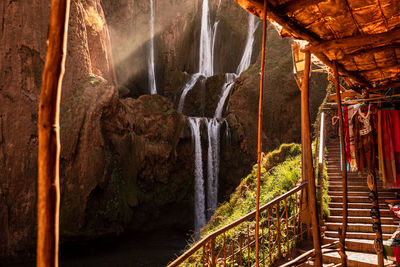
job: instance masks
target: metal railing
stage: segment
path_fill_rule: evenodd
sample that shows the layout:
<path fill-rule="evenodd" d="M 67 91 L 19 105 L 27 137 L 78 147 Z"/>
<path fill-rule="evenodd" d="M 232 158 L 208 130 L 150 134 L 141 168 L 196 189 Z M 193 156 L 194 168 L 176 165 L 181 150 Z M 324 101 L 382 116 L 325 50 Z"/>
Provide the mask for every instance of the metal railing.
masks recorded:
<path fill-rule="evenodd" d="M 301 213 L 306 210 L 306 204 L 302 205 L 301 200 L 307 189 L 307 182 L 304 182 L 286 193 L 274 199 L 260 208 L 260 232 L 259 236 L 260 252 L 259 250 L 260 264 L 267 267 L 283 256 L 287 256 L 296 248 L 297 242 L 303 238 L 304 234 L 308 231 L 307 226 L 303 226 L 300 220 Z M 253 266 L 255 262 L 255 222 L 256 210 L 214 232 L 205 237 L 196 243 L 182 255 L 168 265 L 168 267 L 179 266 Z"/>

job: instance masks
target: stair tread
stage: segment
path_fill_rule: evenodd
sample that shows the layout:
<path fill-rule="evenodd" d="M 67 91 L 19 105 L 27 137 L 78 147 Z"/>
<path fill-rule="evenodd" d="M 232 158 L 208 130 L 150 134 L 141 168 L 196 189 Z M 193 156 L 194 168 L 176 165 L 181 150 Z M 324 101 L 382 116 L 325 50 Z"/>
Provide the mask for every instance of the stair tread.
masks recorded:
<path fill-rule="evenodd" d="M 375 237 L 375 233 L 363 232 L 358 232 L 350 231 L 345 232 L 348 234 L 359 234 L 370 235 L 374 235 Z M 326 230 L 325 233 L 328 234 L 339 234 L 337 233 L 339 232 L 335 231 Z M 384 236 L 389 236 L 389 238 L 392 234 L 383 233 Z M 356 239 L 355 237 L 354 239 Z"/>
<path fill-rule="evenodd" d="M 364 267 L 377 266 L 378 259 L 376 254 L 370 253 L 360 252 L 350 251 L 346 251 L 347 258 L 348 264 L 349 267 L 354 266 Z M 340 256 L 338 252 L 331 252 L 329 253 L 325 253 L 324 256 L 324 261 L 329 261 L 333 263 L 340 263 Z M 384 264 L 386 265 L 393 264 L 393 261 L 385 259 Z"/>

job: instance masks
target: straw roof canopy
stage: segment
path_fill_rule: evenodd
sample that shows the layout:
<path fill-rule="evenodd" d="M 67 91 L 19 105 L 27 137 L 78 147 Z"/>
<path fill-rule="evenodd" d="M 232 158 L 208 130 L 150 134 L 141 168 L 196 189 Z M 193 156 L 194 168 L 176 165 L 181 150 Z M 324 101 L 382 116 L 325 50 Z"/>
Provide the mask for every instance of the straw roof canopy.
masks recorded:
<path fill-rule="evenodd" d="M 282 27 L 281 36 L 292 36 L 297 39 L 308 41 L 307 48 L 326 65 L 331 68 L 335 60 L 338 64 L 339 73 L 344 77 L 350 87 L 358 91 L 362 88 L 375 89 L 382 86 L 387 87 L 400 82 L 400 0 L 267 0 L 267 19 L 275 22 Z M 263 17 L 263 0 L 235 0 L 245 9 L 261 18 Z"/>

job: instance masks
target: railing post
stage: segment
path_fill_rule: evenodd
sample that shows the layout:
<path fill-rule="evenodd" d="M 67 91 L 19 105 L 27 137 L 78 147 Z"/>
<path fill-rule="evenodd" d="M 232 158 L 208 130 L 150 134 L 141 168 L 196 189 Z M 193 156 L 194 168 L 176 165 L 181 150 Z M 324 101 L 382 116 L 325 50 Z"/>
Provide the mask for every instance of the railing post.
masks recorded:
<path fill-rule="evenodd" d="M 372 217 L 373 221 L 373 229 L 376 235 L 376 238 L 374 242 L 378 258 L 378 267 L 383 267 L 384 266 L 383 243 L 383 239 L 381 223 L 379 205 L 379 201 L 376 177 L 375 171 L 370 170 L 367 180 L 369 189 L 370 189 L 369 198 L 372 203 L 372 208 L 370 213 Z"/>
<path fill-rule="evenodd" d="M 212 238 L 210 242 L 211 242 L 210 246 L 211 252 L 211 266 L 214 267 L 216 266 L 215 251 L 215 238 Z"/>
<path fill-rule="evenodd" d="M 315 253 L 315 266 L 322 266 L 322 258 L 321 247 L 320 232 L 318 220 L 318 214 L 316 204 L 316 192 L 314 172 L 311 146 L 310 122 L 309 101 L 309 81 L 311 62 L 311 55 L 309 51 L 305 51 L 305 62 L 304 77 L 302 82 L 301 95 L 301 119 L 302 133 L 303 151 L 302 149 L 304 163 L 303 165 L 304 169 L 304 173 L 308 182 L 308 200 L 310 216 L 312 226 L 312 230 L 313 242 Z"/>
<path fill-rule="evenodd" d="M 277 228 L 277 238 L 278 254 L 278 258 L 281 258 L 282 254 L 281 249 L 281 232 L 280 225 L 281 227 L 280 217 L 281 219 L 279 212 L 279 203 L 281 202 L 277 202 L 276 205 L 276 210 Z"/>

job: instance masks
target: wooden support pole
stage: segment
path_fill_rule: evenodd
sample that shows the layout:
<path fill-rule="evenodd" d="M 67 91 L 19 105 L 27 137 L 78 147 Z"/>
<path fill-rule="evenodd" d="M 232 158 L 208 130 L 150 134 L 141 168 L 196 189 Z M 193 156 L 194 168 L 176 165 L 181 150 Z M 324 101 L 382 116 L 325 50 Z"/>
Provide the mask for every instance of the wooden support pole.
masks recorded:
<path fill-rule="evenodd" d="M 346 159 L 346 155 L 344 137 L 343 119 L 341 105 L 342 107 L 341 100 L 339 78 L 338 70 L 336 61 L 333 65 L 334 79 L 334 83 L 336 91 L 336 101 L 339 119 L 340 144 L 341 148 L 341 155 L 342 177 L 342 181 L 343 203 L 343 211 L 342 216 L 343 214 L 342 226 L 340 236 L 340 251 L 339 253 L 341 257 L 341 262 L 342 266 L 347 266 L 347 256 L 345 252 L 345 242 L 347 227 L 347 219 L 348 215 L 347 202 L 348 202 L 347 195 L 347 176 Z"/>
<path fill-rule="evenodd" d="M 376 235 L 376 238 L 374 242 L 378 258 L 378 267 L 383 267 L 384 266 L 383 243 L 383 239 L 381 223 L 379 206 L 379 202 L 376 175 L 374 170 L 370 170 L 367 180 L 368 186 L 371 191 L 369 194 L 369 198 L 372 203 L 372 208 L 370 213 L 372 217 L 373 221 L 373 229 Z"/>
<path fill-rule="evenodd" d="M 309 81 L 311 61 L 311 56 L 310 52 L 306 51 L 305 56 L 305 64 L 304 77 L 302 82 L 301 99 L 301 112 L 302 124 L 301 122 L 302 133 L 303 151 L 302 149 L 304 164 L 303 162 L 304 169 L 305 167 L 304 173 L 308 182 L 308 202 L 310 215 L 311 219 L 313 243 L 315 252 L 315 266 L 322 266 L 322 257 L 321 248 L 320 231 L 319 227 L 317 207 L 316 198 L 316 190 L 312 155 L 311 138 L 310 128 L 311 128 L 310 120 L 309 103 Z"/>
<path fill-rule="evenodd" d="M 260 213 L 260 189 L 261 167 L 261 163 L 262 141 L 262 122 L 263 102 L 264 80 L 265 57 L 266 47 L 267 25 L 266 13 L 267 0 L 264 0 L 264 7 L 263 28 L 262 51 L 260 78 L 259 105 L 258 120 L 258 143 L 257 166 L 257 179 L 256 202 L 256 215 L 255 238 L 255 249 L 256 267 L 259 267 L 259 225 L 260 219 L 259 221 Z"/>
<path fill-rule="evenodd" d="M 64 72 L 65 64 L 68 24 L 69 16 L 70 0 L 53 0 L 51 3 L 50 22 L 48 34 L 46 58 L 42 79 L 38 124 L 39 149 L 38 156 L 38 203 L 37 262 L 37 267 L 58 267 L 58 262 L 59 220 L 59 205 L 60 201 L 59 174 L 60 137 L 59 128 L 59 114 L 62 80 Z"/>

